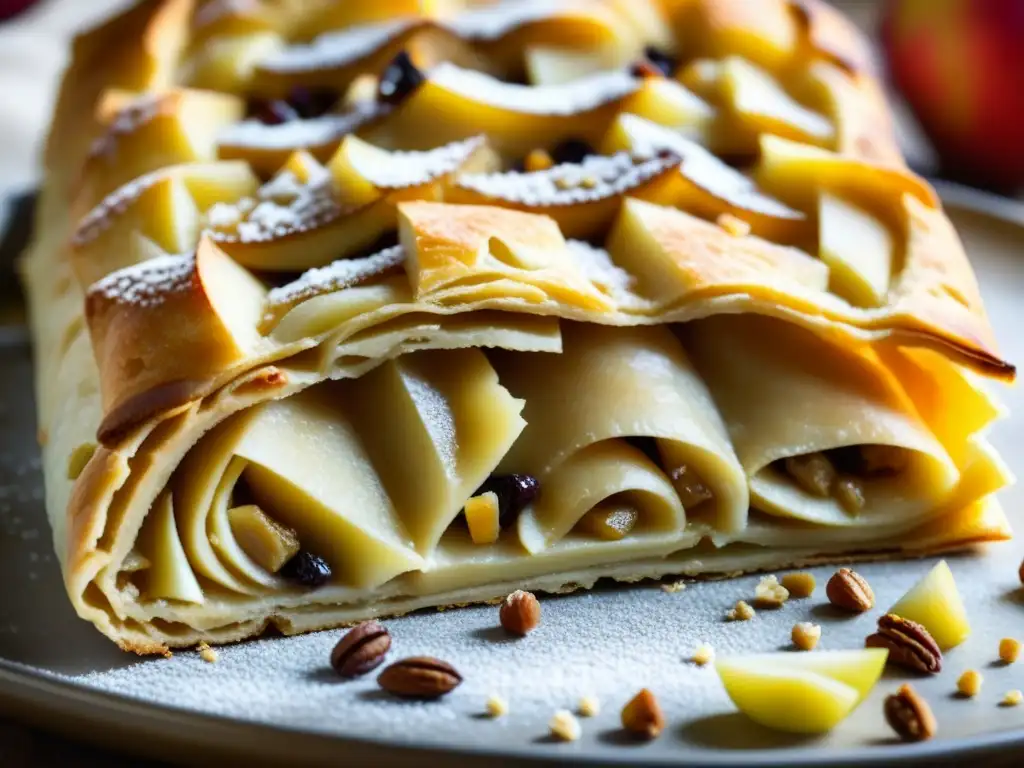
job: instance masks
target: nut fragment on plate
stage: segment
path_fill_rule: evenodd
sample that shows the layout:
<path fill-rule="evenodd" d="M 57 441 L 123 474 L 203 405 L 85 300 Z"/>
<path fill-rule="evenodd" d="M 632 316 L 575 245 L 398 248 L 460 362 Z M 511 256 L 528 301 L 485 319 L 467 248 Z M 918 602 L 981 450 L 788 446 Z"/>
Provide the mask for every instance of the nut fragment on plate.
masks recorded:
<path fill-rule="evenodd" d="M 499 619 L 502 627 L 507 631 L 513 634 L 524 636 L 536 628 L 540 624 L 541 608 L 539 602 L 534 594 L 521 590 L 516 590 L 507 596 L 501 605 L 499 612 Z"/>
<path fill-rule="evenodd" d="M 1001 702 L 1001 706 L 1011 707 L 1020 705 L 1024 699 L 1024 695 L 1019 689 L 1014 689 L 1007 692 Z"/>
<path fill-rule="evenodd" d="M 391 645 L 391 637 L 386 628 L 373 619 L 362 623 L 351 629 L 340 639 L 331 652 L 330 661 L 332 667 L 339 675 L 349 678 L 360 676 L 374 669 L 382 663 Z"/>
<path fill-rule="evenodd" d="M 588 695 L 581 698 L 577 707 L 577 711 L 580 716 L 587 717 L 594 717 L 598 715 L 600 711 L 600 701 L 594 696 Z"/>
<path fill-rule="evenodd" d="M 969 669 L 964 672 L 957 681 L 957 686 L 958 692 L 961 696 L 971 698 L 975 697 L 980 691 L 982 685 L 983 679 L 982 675 L 977 671 L 973 669 Z"/>
<path fill-rule="evenodd" d="M 937 723 L 929 705 L 913 688 L 910 684 L 904 684 L 896 693 L 887 697 L 884 704 L 885 719 L 903 741 L 923 741 L 933 737 L 937 729 Z"/>
<path fill-rule="evenodd" d="M 581 735 L 581 727 L 578 720 L 572 713 L 567 710 L 558 710 L 554 714 L 548 724 L 552 735 L 563 741 L 575 741 L 579 739 Z"/>
<path fill-rule="evenodd" d="M 697 647 L 691 659 L 696 664 L 700 666 L 706 665 L 714 660 L 715 654 L 714 650 L 711 645 L 704 643 Z"/>
<path fill-rule="evenodd" d="M 866 647 L 884 648 L 889 650 L 888 661 L 919 672 L 935 674 L 941 671 L 942 655 L 940 648 L 924 626 L 893 614 L 886 614 L 878 619 L 878 631 L 866 639 Z"/>
<path fill-rule="evenodd" d="M 493 718 L 502 717 L 508 713 L 508 704 L 503 698 L 493 693 L 488 699 L 486 705 L 487 714 Z"/>
<path fill-rule="evenodd" d="M 832 604 L 847 611 L 860 613 L 871 609 L 874 605 L 874 594 L 868 582 L 859 574 L 848 568 L 840 568 L 830 579 L 826 586 L 826 595 Z"/>
<path fill-rule="evenodd" d="M 789 591 L 783 586 L 779 582 L 776 576 L 772 575 L 768 575 L 761 578 L 759 583 L 755 589 L 755 605 L 760 608 L 778 608 L 789 599 Z"/>
<path fill-rule="evenodd" d="M 651 739 L 657 738 L 664 728 L 665 720 L 659 704 L 653 693 L 648 689 L 644 688 L 639 691 L 624 707 L 621 713 L 621 720 L 623 728 L 638 738 Z"/>
<path fill-rule="evenodd" d="M 806 598 L 811 596 L 816 588 L 816 580 L 813 574 L 809 572 L 796 572 L 783 575 L 780 582 L 782 586 L 788 590 L 791 598 Z"/>
<path fill-rule="evenodd" d="M 999 649 L 999 656 L 1002 661 L 1007 664 L 1011 664 L 1016 662 L 1020 654 L 1021 648 L 1021 642 L 1015 639 L 1007 637 L 1000 640 Z"/>
<path fill-rule="evenodd" d="M 749 604 L 741 600 L 736 603 L 734 607 L 727 612 L 726 617 L 728 621 L 747 621 L 751 619 L 755 616 L 755 611 Z"/>
<path fill-rule="evenodd" d="M 405 698 L 428 700 L 436 699 L 454 690 L 462 681 L 462 676 L 448 663 L 432 657 L 410 657 L 398 661 L 386 667 L 377 679 L 379 685 L 390 693 Z"/>
<path fill-rule="evenodd" d="M 674 593 L 682 591 L 686 589 L 686 583 L 680 580 L 667 584 L 661 584 L 660 586 L 661 590 L 667 593 Z"/>
<path fill-rule="evenodd" d="M 218 653 L 204 641 L 202 641 L 198 644 L 197 649 L 200 657 L 204 662 L 211 663 L 216 663 L 219 657 Z"/>
<path fill-rule="evenodd" d="M 813 650 L 817 645 L 820 639 L 822 631 L 820 625 L 816 625 L 810 622 L 798 622 L 792 629 L 791 636 L 793 644 L 799 649 L 806 651 Z"/>

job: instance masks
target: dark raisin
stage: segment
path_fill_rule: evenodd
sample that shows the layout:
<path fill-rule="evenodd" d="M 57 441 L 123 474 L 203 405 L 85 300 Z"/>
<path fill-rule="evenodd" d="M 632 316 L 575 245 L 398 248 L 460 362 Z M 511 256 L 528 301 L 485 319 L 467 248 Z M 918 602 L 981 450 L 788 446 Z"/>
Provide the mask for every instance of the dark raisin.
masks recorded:
<path fill-rule="evenodd" d="M 476 495 L 487 492 L 494 492 L 498 498 L 499 506 L 499 525 L 503 529 L 513 524 L 522 510 L 536 498 L 540 489 L 539 482 L 536 477 L 526 474 L 509 474 L 507 475 L 492 475 L 478 490 Z"/>
<path fill-rule="evenodd" d="M 644 50 L 644 56 L 652 65 L 663 73 L 667 77 L 671 77 L 678 65 L 677 58 L 653 46 L 646 46 Z"/>
<path fill-rule="evenodd" d="M 273 100 L 258 99 L 251 101 L 249 111 L 250 115 L 265 125 L 278 125 L 300 119 L 300 115 L 288 102 L 277 99 Z"/>
<path fill-rule="evenodd" d="M 301 118 L 308 119 L 322 116 L 332 109 L 339 98 L 338 92 L 329 88 L 308 88 L 296 85 L 290 92 L 287 100 L 289 104 Z"/>
<path fill-rule="evenodd" d="M 550 153 L 555 164 L 580 164 L 586 157 L 597 154 L 596 150 L 587 142 L 579 139 L 569 139 L 557 144 Z"/>
<path fill-rule="evenodd" d="M 396 104 L 407 98 L 410 94 L 426 80 L 425 76 L 415 65 L 406 51 L 401 51 L 392 60 L 381 75 L 377 90 L 378 100 L 385 103 Z"/>
<path fill-rule="evenodd" d="M 302 586 L 313 588 L 321 586 L 330 580 L 332 573 L 331 569 L 327 562 L 319 556 L 305 550 L 301 550 L 286 562 L 279 572 L 281 576 Z"/>

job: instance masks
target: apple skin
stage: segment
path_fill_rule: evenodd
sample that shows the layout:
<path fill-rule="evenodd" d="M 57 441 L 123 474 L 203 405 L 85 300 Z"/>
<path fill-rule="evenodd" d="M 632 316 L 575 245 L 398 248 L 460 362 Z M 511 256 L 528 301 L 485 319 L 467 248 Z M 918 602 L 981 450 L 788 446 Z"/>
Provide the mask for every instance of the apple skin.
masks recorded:
<path fill-rule="evenodd" d="M 888 0 L 882 22 L 882 42 L 891 78 L 903 94 L 939 154 L 945 175 L 1007 192 L 1024 184 L 1024 0 Z"/>
<path fill-rule="evenodd" d="M 0 21 L 10 18 L 26 10 L 30 7 L 36 4 L 37 0 L 0 0 Z"/>

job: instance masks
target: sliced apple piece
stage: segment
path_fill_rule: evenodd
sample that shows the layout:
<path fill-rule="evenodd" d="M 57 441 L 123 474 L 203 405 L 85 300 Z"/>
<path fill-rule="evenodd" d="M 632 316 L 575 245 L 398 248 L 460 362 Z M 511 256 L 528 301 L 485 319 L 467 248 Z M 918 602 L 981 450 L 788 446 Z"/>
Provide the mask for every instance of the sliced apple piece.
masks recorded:
<path fill-rule="evenodd" d="M 760 159 L 753 176 L 760 186 L 801 211 L 811 211 L 818 205 L 818 193 L 825 191 L 842 197 L 849 202 L 883 210 L 903 211 L 902 196 L 908 193 L 933 210 L 940 205 L 933 189 L 926 181 L 903 167 L 870 163 L 810 145 L 766 134 L 760 137 Z"/>
<path fill-rule="evenodd" d="M 222 159 L 238 159 L 246 161 L 260 175 L 269 176 L 283 165 L 294 152 L 305 151 L 321 162 L 325 162 L 331 157 L 345 137 L 387 116 L 392 109 L 386 104 L 362 101 L 356 104 L 349 110 L 340 114 L 331 114 L 273 125 L 250 119 L 239 122 L 222 131 L 218 137 L 218 156 Z"/>
<path fill-rule="evenodd" d="M 728 104 L 733 115 L 751 136 L 751 150 L 756 150 L 756 136 L 762 133 L 771 133 L 795 140 L 827 146 L 835 140 L 835 129 L 828 119 L 795 101 L 778 83 L 772 76 L 762 69 L 736 56 L 730 56 L 722 64 L 721 94 Z"/>
<path fill-rule="evenodd" d="M 254 198 L 219 207 L 207 218 L 211 236 L 240 263 L 263 270 L 296 271 L 324 265 L 367 248 L 396 225 L 395 202 L 412 199 L 438 199 L 445 177 L 467 164 L 472 167 L 478 153 L 489 156 L 483 137 L 475 137 L 426 152 L 385 152 L 349 135 L 327 169 L 306 152 L 295 153 L 278 175 L 260 189 Z"/>
<path fill-rule="evenodd" d="M 601 72 L 612 70 L 624 65 L 625 61 L 620 61 L 616 49 L 607 47 L 581 50 L 546 46 L 531 46 L 524 50 L 527 77 L 532 85 L 537 86 L 561 85 Z"/>
<path fill-rule="evenodd" d="M 96 118 L 107 127 L 92 146 L 83 173 L 84 185 L 78 201 L 94 204 L 118 187 L 149 172 L 172 165 L 195 162 L 209 162 L 216 159 L 216 137 L 225 127 L 243 119 L 245 103 L 237 96 L 187 89 L 175 89 L 165 92 L 137 97 L 125 101 L 123 93 L 113 92 L 101 101 Z"/>
<path fill-rule="evenodd" d="M 699 55 L 719 59 L 732 55 L 740 56 L 772 71 L 784 67 L 799 50 L 799 29 L 787 0 L 715 0 L 693 4 L 692 13 L 677 13 L 676 36 L 683 48 Z"/>
<path fill-rule="evenodd" d="M 605 152 L 629 150 L 642 156 L 666 149 L 682 158 L 678 196 L 673 205 L 709 219 L 716 219 L 722 214 L 729 214 L 749 224 L 753 234 L 782 243 L 800 242 L 809 236 L 810 223 L 805 215 L 761 191 L 752 180 L 724 163 L 703 147 L 674 131 L 631 114 L 621 114 L 603 139 L 602 148 Z"/>
<path fill-rule="evenodd" d="M 492 205 L 546 215 L 555 220 L 566 237 L 587 239 L 607 229 L 625 195 L 665 204 L 672 204 L 678 195 L 679 178 L 676 170 L 681 160 L 667 150 L 662 154 L 636 160 L 626 151 L 610 156 L 592 156 L 585 158 L 581 164 L 562 164 L 546 170 L 529 173 L 514 172 L 481 174 L 459 174 L 445 194 L 446 201 L 457 203 Z"/>
<path fill-rule="evenodd" d="M 366 131 L 363 137 L 376 144 L 422 149 L 484 133 L 497 150 L 518 159 L 537 147 L 549 147 L 572 137 L 596 144 L 614 120 L 624 98 L 636 92 L 641 85 L 637 79 L 622 71 L 601 73 L 560 85 L 534 87 L 503 82 L 487 75 L 450 64 L 441 64 L 430 71 L 428 78 L 397 108 L 390 118 Z"/>
<path fill-rule="evenodd" d="M 881 676 L 888 654 L 885 649 L 867 649 L 856 651 L 824 651 L 806 654 L 776 653 L 718 658 L 714 664 L 729 696 L 741 711 L 756 722 L 774 729 L 799 733 L 823 733 L 832 729 L 848 716 L 865 697 Z"/>
<path fill-rule="evenodd" d="M 958 645 L 969 636 L 971 629 L 964 606 L 951 571 L 946 561 L 942 560 L 938 563 L 901 598 L 890 608 L 889 612 L 923 625 L 932 636 L 943 651 Z"/>
<path fill-rule="evenodd" d="M 645 78 L 641 90 L 626 99 L 622 110 L 671 129 L 676 132 L 699 141 L 707 137 L 715 117 L 715 110 L 705 101 L 674 80 L 658 77 Z"/>
<path fill-rule="evenodd" d="M 835 196 L 823 192 L 819 205 L 819 256 L 830 268 L 829 290 L 856 306 L 865 307 L 877 307 L 885 304 L 890 284 L 895 247 L 892 234 L 886 225 L 866 211 L 850 204 Z"/>
<path fill-rule="evenodd" d="M 248 91 L 258 63 L 284 47 L 284 40 L 277 32 L 269 31 L 243 36 L 234 35 L 212 38 L 206 41 L 184 60 L 181 69 L 180 82 L 191 87 L 223 92 L 240 94 Z"/>
<path fill-rule="evenodd" d="M 282 525 L 269 516 L 257 505 L 249 504 L 229 509 L 227 514 L 231 532 L 241 548 L 251 559 L 270 573 L 276 573 L 300 550 L 299 541 L 294 531 Z"/>

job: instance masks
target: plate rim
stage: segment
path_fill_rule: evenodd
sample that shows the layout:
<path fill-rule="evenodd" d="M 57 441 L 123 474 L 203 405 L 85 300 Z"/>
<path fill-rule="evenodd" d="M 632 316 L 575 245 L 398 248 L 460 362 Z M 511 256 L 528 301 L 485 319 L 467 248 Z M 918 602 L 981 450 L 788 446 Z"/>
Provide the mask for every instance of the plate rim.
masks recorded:
<path fill-rule="evenodd" d="M 263 761 L 302 760 L 311 764 L 335 763 L 342 749 L 348 761 L 379 765 L 422 765 L 425 761 L 443 759 L 448 766 L 470 766 L 500 759 L 500 765 L 560 765 L 581 760 L 579 753 L 556 754 L 525 741 L 521 748 L 491 748 L 466 744 L 440 745 L 325 732 L 206 713 L 91 688 L 54 673 L 0 658 L 0 711 L 12 720 L 123 752 L 127 760 L 130 756 L 167 757 L 160 749 L 170 746 L 196 756 L 221 754 Z M 681 752 L 678 756 L 640 755 L 633 749 L 585 755 L 586 763 L 596 765 L 649 767 L 671 765 L 716 768 L 742 765 L 763 768 L 786 766 L 904 766 L 954 764 L 966 758 L 998 757 L 1010 749 L 1024 747 L 1024 726 L 955 739 L 898 745 L 898 749 L 887 749 L 881 744 L 838 749 L 802 746 L 741 751 L 705 750 L 696 760 Z M 1024 229 L 1024 203 L 951 182 L 931 180 L 946 207 L 964 210 Z M 0 327 L 0 340 L 5 347 L 27 344 L 29 335 L 23 326 Z"/>

